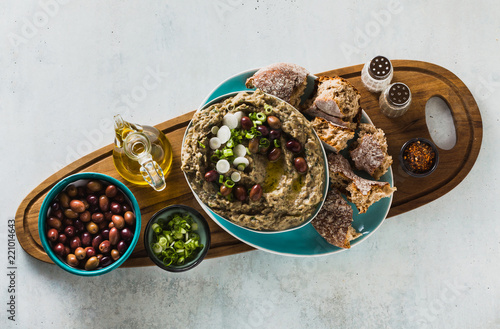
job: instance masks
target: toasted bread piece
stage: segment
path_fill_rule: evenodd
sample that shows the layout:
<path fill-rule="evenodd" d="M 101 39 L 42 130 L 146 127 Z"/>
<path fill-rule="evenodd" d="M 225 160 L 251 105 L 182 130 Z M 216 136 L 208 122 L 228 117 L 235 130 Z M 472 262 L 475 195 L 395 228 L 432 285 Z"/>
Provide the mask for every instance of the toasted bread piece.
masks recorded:
<path fill-rule="evenodd" d="M 353 138 L 356 132 L 352 129 L 334 124 L 323 118 L 316 117 L 312 122 L 313 127 L 315 130 L 319 138 L 328 145 L 332 147 L 333 151 L 337 152 L 337 153 L 347 147 L 347 142 Z"/>
<path fill-rule="evenodd" d="M 353 211 L 350 205 L 346 202 L 337 189 L 331 189 L 328 193 L 326 199 L 322 208 L 316 217 L 312 220 L 312 225 L 327 242 L 340 248 L 350 248 L 350 241 L 356 238 L 360 235 L 351 225 L 353 218 Z"/>
<path fill-rule="evenodd" d="M 330 177 L 333 186 L 337 188 L 344 193 L 346 193 L 347 199 L 355 204 L 360 214 L 361 213 L 365 213 L 372 204 L 385 197 L 390 197 L 396 189 L 395 187 L 391 187 L 389 183 L 368 180 L 358 176 L 354 173 L 347 159 L 345 159 L 341 154 L 328 154 L 328 162 Z"/>
<path fill-rule="evenodd" d="M 246 82 L 246 88 L 257 88 L 267 93 L 275 96 L 289 103 L 293 106 L 298 107 L 307 84 L 307 77 L 309 73 L 306 69 L 298 65 L 289 63 L 275 63 L 259 70 L 251 77 Z"/>
<path fill-rule="evenodd" d="M 305 105 L 304 113 L 316 117 L 321 117 L 330 121 L 336 124 L 345 126 L 355 130 L 360 121 L 362 112 L 360 104 L 360 100 L 361 96 L 358 90 L 348 81 L 340 77 L 330 77 L 320 76 L 317 81 L 317 87 L 312 99 Z"/>
<path fill-rule="evenodd" d="M 358 170 L 363 170 L 368 173 L 374 178 L 378 180 L 381 176 L 385 174 L 393 162 L 392 157 L 388 153 L 388 148 L 386 138 L 383 130 L 375 127 L 374 125 L 364 123 L 359 125 L 360 131 L 358 135 L 359 137 L 354 145 L 354 149 L 350 151 L 350 156 Z"/>

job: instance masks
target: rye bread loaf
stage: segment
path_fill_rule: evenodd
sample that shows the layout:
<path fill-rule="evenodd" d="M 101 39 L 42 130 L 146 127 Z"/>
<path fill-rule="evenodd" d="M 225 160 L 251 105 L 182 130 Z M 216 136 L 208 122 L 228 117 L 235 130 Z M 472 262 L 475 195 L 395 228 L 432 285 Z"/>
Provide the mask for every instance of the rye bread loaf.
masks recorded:
<path fill-rule="evenodd" d="M 257 88 L 267 93 L 275 96 L 287 102 L 293 106 L 298 107 L 307 84 L 307 77 L 309 73 L 306 69 L 298 65 L 290 63 L 275 63 L 260 69 L 251 77 L 246 82 L 246 88 Z"/>

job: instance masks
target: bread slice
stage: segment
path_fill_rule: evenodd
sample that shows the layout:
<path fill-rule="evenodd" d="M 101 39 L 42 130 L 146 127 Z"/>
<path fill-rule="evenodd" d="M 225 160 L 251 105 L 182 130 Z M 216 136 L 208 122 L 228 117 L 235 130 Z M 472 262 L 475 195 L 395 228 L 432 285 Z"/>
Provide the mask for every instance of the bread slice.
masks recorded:
<path fill-rule="evenodd" d="M 313 127 L 315 130 L 319 138 L 325 143 L 331 147 L 333 151 L 337 153 L 346 148 L 349 140 L 354 139 L 355 131 L 352 129 L 334 124 L 325 119 L 318 117 L 316 117 L 312 122 Z"/>
<path fill-rule="evenodd" d="M 362 109 L 361 111 L 360 100 L 361 96 L 358 90 L 348 81 L 340 77 L 332 77 L 320 76 L 317 81 L 317 87 L 312 99 L 305 105 L 304 113 L 314 117 L 321 117 L 339 125 L 343 125 L 352 129 L 356 129 L 361 117 Z"/>
<path fill-rule="evenodd" d="M 365 171 L 377 180 L 387 172 L 393 161 L 391 156 L 388 153 L 388 148 L 386 138 L 383 130 L 377 128 L 373 125 L 364 123 L 359 125 L 360 130 L 358 134 L 359 137 L 354 145 L 354 149 L 349 152 L 356 169 Z"/>
<path fill-rule="evenodd" d="M 348 200 L 354 203 L 360 213 L 365 213 L 372 204 L 385 197 L 390 197 L 396 189 L 395 187 L 391 187 L 389 183 L 368 180 L 358 176 L 354 173 L 347 159 L 345 159 L 341 154 L 328 154 L 328 162 L 330 177 L 333 186 L 346 194 Z"/>
<path fill-rule="evenodd" d="M 306 69 L 298 65 L 289 63 L 275 63 L 259 70 L 251 77 L 246 82 L 246 88 L 256 88 L 260 89 L 266 93 L 273 95 L 289 103 L 294 107 L 298 107 L 307 84 L 307 77 L 309 73 Z"/>
<path fill-rule="evenodd" d="M 316 217 L 312 220 L 312 225 L 327 242 L 340 248 L 350 248 L 350 241 L 361 235 L 351 225 L 353 218 L 353 211 L 351 206 L 346 202 L 337 189 L 330 189 L 322 208 Z"/>

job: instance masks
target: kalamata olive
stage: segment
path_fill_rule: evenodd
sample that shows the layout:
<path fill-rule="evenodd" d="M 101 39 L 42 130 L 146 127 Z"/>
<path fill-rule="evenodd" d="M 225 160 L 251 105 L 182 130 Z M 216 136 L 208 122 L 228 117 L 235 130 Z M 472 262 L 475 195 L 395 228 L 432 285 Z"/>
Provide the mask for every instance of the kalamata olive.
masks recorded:
<path fill-rule="evenodd" d="M 267 122 L 271 129 L 272 129 L 276 130 L 281 128 L 281 123 L 280 119 L 275 116 L 268 116 L 267 118 Z"/>
<path fill-rule="evenodd" d="M 75 249 L 74 254 L 78 260 L 82 260 L 82 259 L 86 258 L 86 252 L 84 248 L 80 247 L 79 247 Z"/>
<path fill-rule="evenodd" d="M 73 225 L 75 228 L 76 233 L 79 233 L 85 230 L 85 226 L 84 224 L 81 220 L 77 219 L 73 222 Z"/>
<path fill-rule="evenodd" d="M 86 190 L 83 186 L 81 186 L 77 188 L 77 195 L 79 198 L 83 198 L 87 195 Z"/>
<path fill-rule="evenodd" d="M 69 226 L 73 224 L 73 219 L 68 218 L 64 218 L 62 221 L 62 227 L 64 227 Z"/>
<path fill-rule="evenodd" d="M 94 257 L 96 254 L 96 252 L 94 248 L 89 246 L 85 248 L 85 252 L 87 257 Z"/>
<path fill-rule="evenodd" d="M 251 189 L 249 193 L 249 196 L 250 200 L 255 201 L 259 201 L 263 194 L 263 190 L 260 184 L 255 184 Z"/>
<path fill-rule="evenodd" d="M 102 222 L 98 224 L 97 223 L 99 230 L 103 230 L 109 228 L 108 226 L 108 222 L 106 221 L 104 221 Z"/>
<path fill-rule="evenodd" d="M 78 192 L 76 186 L 72 185 L 68 185 L 66 189 L 66 192 L 68 196 L 72 198 L 76 197 Z"/>
<path fill-rule="evenodd" d="M 79 217 L 82 222 L 86 223 L 90 221 L 91 219 L 91 215 L 89 211 L 83 211 L 85 212 L 81 213 Z"/>
<path fill-rule="evenodd" d="M 108 198 L 114 198 L 117 194 L 118 191 L 116 186 L 114 185 L 109 185 L 106 187 L 105 194 Z"/>
<path fill-rule="evenodd" d="M 97 224 L 101 223 L 104 219 L 104 215 L 102 213 L 98 212 L 95 212 L 97 213 L 93 213 L 91 217 L 92 221 L 93 222 Z"/>
<path fill-rule="evenodd" d="M 105 195 L 101 195 L 99 198 L 99 208 L 100 208 L 102 212 L 108 211 L 109 209 L 109 199 Z"/>
<path fill-rule="evenodd" d="M 91 205 L 98 205 L 98 199 L 95 195 L 91 194 L 86 197 L 87 202 Z"/>
<path fill-rule="evenodd" d="M 240 121 L 242 129 L 246 130 L 250 130 L 253 126 L 253 123 L 251 119 L 247 116 L 243 116 Z"/>
<path fill-rule="evenodd" d="M 90 257 L 85 264 L 84 268 L 86 269 L 84 270 L 91 270 L 95 269 L 99 265 L 99 261 L 97 257 L 93 256 L 94 257 Z"/>
<path fill-rule="evenodd" d="M 99 252 L 96 256 L 98 259 L 100 261 L 104 255 L 100 253 Z"/>
<path fill-rule="evenodd" d="M 269 131 L 268 127 L 267 127 L 263 125 L 258 125 L 256 129 L 260 132 L 262 137 L 267 137 L 269 135 Z"/>
<path fill-rule="evenodd" d="M 74 237 L 75 233 L 75 229 L 74 227 L 70 225 L 70 226 L 65 227 L 64 232 L 65 235 L 70 238 Z"/>
<path fill-rule="evenodd" d="M 99 265 L 103 267 L 107 267 L 108 266 L 113 262 L 111 258 L 112 257 L 107 256 L 103 256 L 100 260 Z"/>
<path fill-rule="evenodd" d="M 207 172 L 206 172 L 204 176 L 204 179 L 208 182 L 213 182 L 219 179 L 219 175 L 216 170 L 211 170 Z"/>
<path fill-rule="evenodd" d="M 120 238 L 120 233 L 116 227 L 112 227 L 108 232 L 108 238 L 111 245 L 115 245 L 119 242 Z M 104 235 L 103 236 L 105 239 Z"/>
<path fill-rule="evenodd" d="M 246 189 L 242 186 L 240 185 L 238 185 L 234 187 L 234 195 L 237 200 L 241 201 L 245 201 L 247 197 L 247 193 Z"/>
<path fill-rule="evenodd" d="M 273 130 L 275 129 L 271 130 L 269 134 L 269 138 L 273 140 L 278 139 L 281 137 L 281 131 L 279 130 Z"/>
<path fill-rule="evenodd" d="M 81 242 L 83 247 L 84 246 L 90 246 L 92 242 L 92 237 L 90 233 L 88 232 L 83 232 L 80 236 Z"/>
<path fill-rule="evenodd" d="M 100 212 L 100 210 L 98 205 L 90 205 L 89 210 L 91 214 L 98 212 Z"/>
<path fill-rule="evenodd" d="M 249 142 L 249 143 L 248 147 L 250 152 L 255 154 L 258 153 L 259 149 L 259 139 L 257 138 L 252 138 Z"/>
<path fill-rule="evenodd" d="M 98 248 L 100 244 L 103 240 L 101 235 L 97 235 L 93 238 L 92 243 L 92 247 L 97 250 L 98 250 Z"/>
<path fill-rule="evenodd" d="M 110 209 L 111 212 L 115 214 L 120 214 L 122 211 L 122 207 L 119 203 L 115 202 L 111 202 Z"/>
<path fill-rule="evenodd" d="M 99 230 L 98 225 L 93 222 L 88 222 L 86 226 L 87 230 L 90 234 L 96 234 Z"/>
<path fill-rule="evenodd" d="M 64 192 L 61 192 L 59 195 L 59 199 L 60 203 L 63 208 L 69 208 L 70 200 L 69 196 Z"/>
<path fill-rule="evenodd" d="M 124 213 L 132 210 L 130 206 L 129 205 L 125 203 L 126 204 L 122 204 L 122 210 Z"/>
<path fill-rule="evenodd" d="M 296 140 L 292 139 L 286 142 L 286 148 L 292 152 L 294 153 L 298 153 L 301 152 L 302 148 L 301 144 Z"/>
<path fill-rule="evenodd" d="M 118 202 L 119 203 L 124 203 L 125 199 L 124 195 L 122 195 L 124 194 L 118 191 L 115 197 L 114 196 L 114 201 Z"/>
<path fill-rule="evenodd" d="M 111 253 L 111 258 L 115 261 L 119 259 L 120 258 L 120 254 L 117 249 L 112 249 L 110 255 Z"/>
<path fill-rule="evenodd" d="M 66 254 L 65 246 L 61 243 L 59 243 L 55 245 L 53 249 L 54 253 L 55 253 L 63 258 Z"/>
<path fill-rule="evenodd" d="M 79 237 L 73 237 L 70 241 L 69 245 L 72 250 L 77 249 L 75 248 L 81 247 L 81 241 Z"/>
<path fill-rule="evenodd" d="M 100 233 L 104 241 L 105 240 L 109 240 L 109 236 L 110 230 L 108 229 L 103 229 Z"/>
<path fill-rule="evenodd" d="M 47 225 L 50 227 L 55 229 L 59 231 L 60 230 L 62 226 L 62 222 L 58 219 L 54 217 L 49 217 L 47 220 Z"/>
<path fill-rule="evenodd" d="M 268 154 L 268 160 L 271 162 L 273 162 L 278 161 L 282 154 L 282 152 L 281 148 L 279 148 L 273 147 L 269 153 Z"/>
<path fill-rule="evenodd" d="M 127 225 L 132 226 L 135 224 L 135 214 L 131 211 L 127 211 L 126 213 L 125 211 L 124 217 L 123 215 L 125 221 Z"/>
<path fill-rule="evenodd" d="M 230 188 L 225 185 L 221 185 L 220 187 L 220 191 L 221 195 L 225 197 L 226 196 L 227 196 L 232 192 L 232 188 Z"/>
<path fill-rule="evenodd" d="M 61 234 L 58 235 L 58 242 L 59 242 L 65 245 L 66 243 L 67 245 L 67 237 L 66 235 L 61 233 Z"/>
<path fill-rule="evenodd" d="M 69 246 L 65 246 L 64 249 L 65 247 L 65 255 L 67 255 L 71 253 L 71 250 Z"/>
<path fill-rule="evenodd" d="M 65 209 L 63 213 L 64 213 L 64 214 L 67 218 L 74 219 L 78 217 L 79 217 L 79 215 L 76 211 L 75 213 L 72 209 Z"/>
<path fill-rule="evenodd" d="M 88 189 L 93 192 L 98 192 L 102 190 L 102 184 L 98 181 L 89 181 L 86 186 L 87 186 Z"/>
<path fill-rule="evenodd" d="M 78 266 L 79 262 L 77 258 L 74 254 L 68 254 L 66 257 L 66 263 L 71 266 L 74 267 Z"/>
<path fill-rule="evenodd" d="M 84 205 L 85 206 L 85 210 L 88 210 L 90 206 L 90 204 L 84 199 L 81 200 L 81 201 Z"/>
<path fill-rule="evenodd" d="M 123 255 L 126 251 L 128 247 L 128 245 L 125 241 L 121 240 L 122 241 L 118 242 L 117 247 L 118 252 L 119 250 L 120 255 Z"/>
<path fill-rule="evenodd" d="M 113 213 L 111 211 L 108 211 L 104 212 L 104 219 L 107 221 L 111 221 L 112 219 Z"/>
<path fill-rule="evenodd" d="M 108 224 L 108 228 L 110 229 L 114 227 L 115 226 L 113 222 L 111 220 Z"/>
<path fill-rule="evenodd" d="M 298 157 L 294 159 L 294 165 L 298 173 L 303 173 L 307 172 L 308 168 L 308 166 L 306 160 L 302 157 Z"/>
<path fill-rule="evenodd" d="M 267 154 L 268 151 L 270 147 L 269 145 L 266 146 L 261 144 L 260 146 L 259 144 L 259 153 L 262 154 Z"/>
<path fill-rule="evenodd" d="M 48 230 L 47 234 L 47 238 L 52 242 L 58 241 L 57 240 L 59 235 L 58 231 L 54 228 L 52 228 Z"/>
<path fill-rule="evenodd" d="M 128 241 L 132 240 L 133 236 L 133 233 L 129 228 L 125 227 L 120 231 L 120 235 L 123 240 L 128 242 Z M 111 234 L 111 229 L 110 232 Z M 110 240 L 111 242 L 111 237 Z M 117 242 L 118 244 L 118 241 Z"/>
<path fill-rule="evenodd" d="M 55 211 L 60 209 L 60 203 L 56 201 L 54 201 L 51 206 L 51 211 Z"/>
<path fill-rule="evenodd" d="M 119 229 L 121 229 L 125 227 L 125 221 L 123 217 L 119 215 L 113 215 L 112 218 L 112 222 L 113 222 L 115 227 Z"/>
<path fill-rule="evenodd" d="M 63 216 L 64 218 L 62 210 L 60 209 L 57 210 L 52 212 L 53 217 L 58 218 L 56 219 L 62 220 Z"/>
<path fill-rule="evenodd" d="M 103 240 L 99 245 L 99 249 L 101 253 L 105 254 L 109 252 L 110 252 L 111 248 L 111 244 L 109 240 Z"/>

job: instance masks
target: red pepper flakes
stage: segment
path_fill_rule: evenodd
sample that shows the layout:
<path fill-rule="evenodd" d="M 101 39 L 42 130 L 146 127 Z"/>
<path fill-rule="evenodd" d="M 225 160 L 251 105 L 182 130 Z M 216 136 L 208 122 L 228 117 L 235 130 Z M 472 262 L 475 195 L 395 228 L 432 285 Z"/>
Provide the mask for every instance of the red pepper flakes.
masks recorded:
<path fill-rule="evenodd" d="M 426 143 L 420 141 L 416 141 L 409 144 L 406 148 L 403 153 L 403 158 L 407 166 L 412 172 L 417 173 L 424 173 L 430 170 L 435 163 L 436 155 L 432 147 Z"/>

